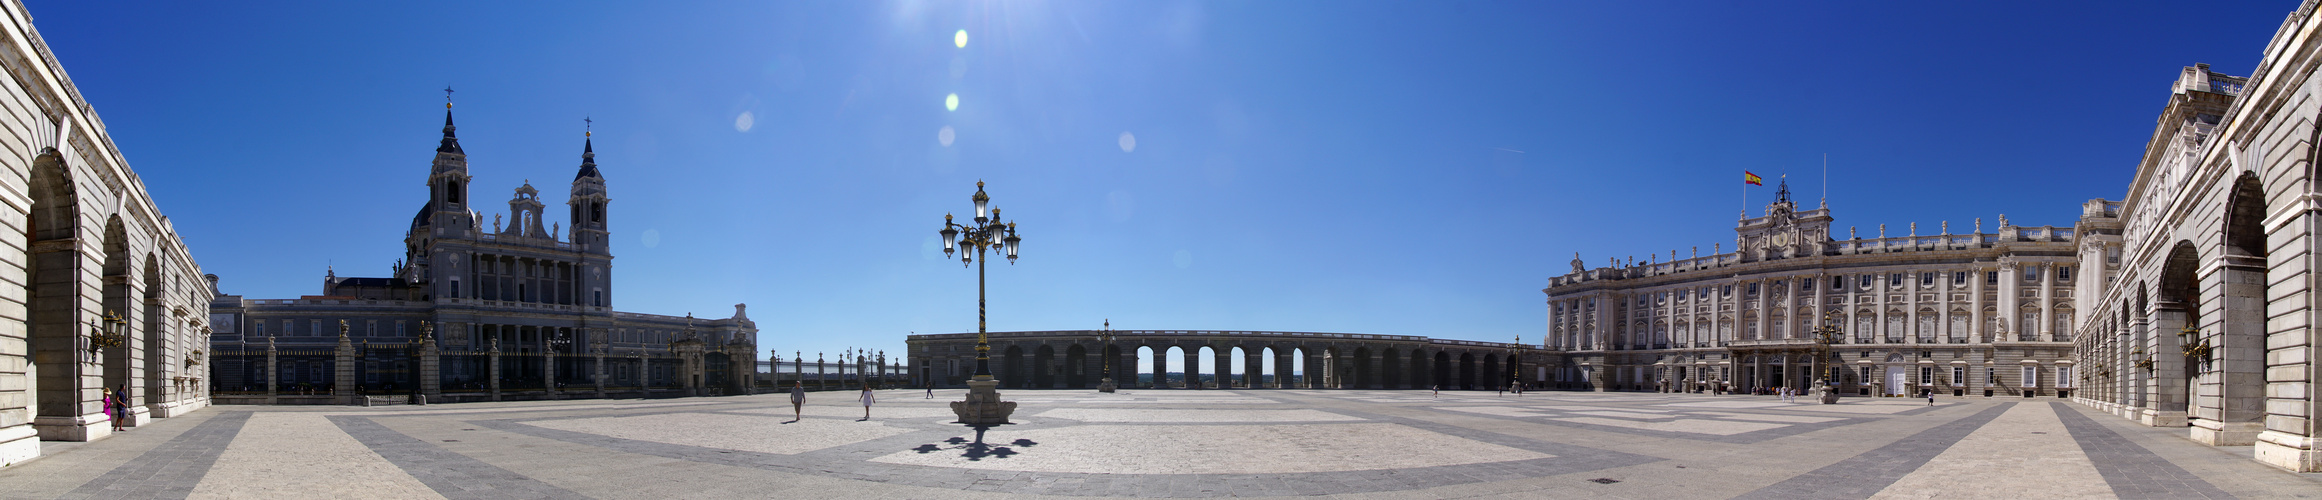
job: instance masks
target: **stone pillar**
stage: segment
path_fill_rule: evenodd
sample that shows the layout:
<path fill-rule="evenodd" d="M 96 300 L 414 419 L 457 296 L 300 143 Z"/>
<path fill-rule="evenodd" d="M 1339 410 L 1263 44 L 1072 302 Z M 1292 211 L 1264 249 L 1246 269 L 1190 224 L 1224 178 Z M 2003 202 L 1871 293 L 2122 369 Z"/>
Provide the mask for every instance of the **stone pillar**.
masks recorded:
<path fill-rule="evenodd" d="M 1185 378 L 1185 389 L 1197 389 L 1201 385 L 1198 365 L 1200 345 L 1195 344 L 1182 347 L 1182 355 L 1184 363 L 1182 371 Z"/>
<path fill-rule="evenodd" d="M 267 340 L 265 371 L 266 389 L 266 404 L 271 405 L 278 404 L 279 378 L 278 351 L 274 337 L 269 336 Z"/>
<path fill-rule="evenodd" d="M 2053 302 L 2054 294 L 2056 267 L 2051 264 L 2042 264 L 2037 267 L 2040 273 L 2040 286 L 2037 305 L 2039 313 L 2039 325 L 2037 325 L 2038 339 L 2045 341 L 2065 341 L 2060 332 L 2054 332 L 2055 316 L 2055 310 Z M 2188 304 L 2187 307 L 2199 307 L 2197 300 L 2195 304 Z"/>
<path fill-rule="evenodd" d="M 1794 330 L 1798 337 L 1811 339 L 1816 337 L 1813 333 L 1813 327 L 1819 326 L 1823 323 L 1822 317 L 1828 314 L 1828 301 L 1825 293 L 1830 289 L 1827 282 L 1828 274 L 1816 274 L 1806 279 L 1813 280 L 1809 285 L 1813 290 L 1811 307 L 1806 309 L 1811 316 L 1797 319 L 1798 325 Z M 1831 315 L 1834 320 L 1836 315 Z"/>
<path fill-rule="evenodd" d="M 1986 307 L 1984 296 L 1987 268 L 1978 266 L 1969 268 L 1970 275 L 1969 298 L 1969 326 L 1967 334 L 1975 342 L 1981 342 L 1988 332 L 1984 331 L 1991 320 L 1983 314 Z"/>
<path fill-rule="evenodd" d="M 636 366 L 638 385 L 642 397 L 650 397 L 650 358 L 640 349 L 636 357 Z M 803 362 L 798 362 L 793 364 L 797 368 L 799 380 L 803 381 Z"/>
<path fill-rule="evenodd" d="M 423 335 L 420 340 L 418 368 L 419 393 L 423 396 L 422 403 L 438 398 L 441 392 L 440 349 L 433 339 L 432 330 L 423 322 Z"/>
<path fill-rule="evenodd" d="M 348 327 L 345 320 L 340 320 L 339 325 L 339 335 L 336 347 L 334 378 L 332 393 L 337 405 L 351 405 L 357 403 L 356 377 L 355 350 L 347 334 Z"/>
<path fill-rule="evenodd" d="M 1993 339 L 1999 342 L 2012 342 L 2017 340 L 2016 336 L 2031 332 L 2015 332 L 2020 315 L 2020 294 L 2019 289 L 2022 279 L 2017 262 L 2011 257 L 2003 257 L 2000 261 L 2000 289 L 1998 295 L 1999 302 L 1997 323 L 2002 326 L 2001 330 L 2009 333 L 1994 332 L 1995 337 L 2007 337 Z"/>
<path fill-rule="evenodd" d="M 607 372 L 605 366 L 605 359 L 607 347 L 602 343 L 596 343 L 592 349 L 593 366 L 592 375 L 593 386 L 596 399 L 607 399 Z"/>
<path fill-rule="evenodd" d="M 487 387 L 490 401 L 498 401 L 502 400 L 501 385 L 502 358 L 499 346 L 499 335 L 494 335 L 488 354 L 489 374 Z"/>
<path fill-rule="evenodd" d="M 2203 282 L 2216 284 L 2214 288 L 2222 291 L 2217 322 L 2205 328 L 2204 335 L 2212 343 L 2211 387 L 2205 390 L 2201 413 L 2207 419 L 2194 421 L 2193 440 L 2216 446 L 2252 446 L 2264 430 L 2265 406 L 2265 377 L 2264 344 L 2266 279 L 2263 258 L 2229 250 L 2221 265 L 2210 270 L 2211 276 L 2202 277 Z"/>
<path fill-rule="evenodd" d="M 1231 346 L 1224 344 L 1211 345 L 1213 352 L 1213 370 L 1220 389 L 1231 389 L 1235 385 L 1231 365 Z"/>
<path fill-rule="evenodd" d="M 1256 389 L 1264 387 L 1264 366 L 1261 351 L 1262 347 L 1242 345 L 1244 367 L 1242 378 L 1244 386 L 1251 389 Z"/>
<path fill-rule="evenodd" d="M 2144 425 L 2158 427 L 2182 427 L 2187 425 L 2187 382 L 2183 374 L 2186 367 L 2178 332 L 2185 326 L 2187 314 L 2184 308 L 2195 306 L 2155 297 L 2148 333 L 2150 337 L 2146 357 L 2151 360 L 2153 368 L 2148 374 L 2149 382 L 2145 384 L 2147 403 L 2138 417 Z"/>
<path fill-rule="evenodd" d="M 1278 389 L 1295 387 L 1292 381 L 1292 357 L 1289 350 L 1277 345 L 1272 348 L 1275 359 L 1274 381 L 1270 386 Z"/>
<path fill-rule="evenodd" d="M 1322 384 L 1326 381 L 1326 375 L 1316 372 L 1323 372 L 1326 368 L 1323 356 L 1320 350 L 1312 348 L 1302 348 L 1303 358 L 1301 371 L 1304 378 L 1301 388 L 1310 389 L 1317 389 L 1326 387 Z"/>
<path fill-rule="evenodd" d="M 553 347 L 548 347 L 544 341 L 544 348 L 541 352 L 543 384 L 545 398 L 549 400 L 557 400 L 561 398 L 557 385 L 556 370 L 557 356 Z M 545 331 L 543 336 L 545 342 Z"/>

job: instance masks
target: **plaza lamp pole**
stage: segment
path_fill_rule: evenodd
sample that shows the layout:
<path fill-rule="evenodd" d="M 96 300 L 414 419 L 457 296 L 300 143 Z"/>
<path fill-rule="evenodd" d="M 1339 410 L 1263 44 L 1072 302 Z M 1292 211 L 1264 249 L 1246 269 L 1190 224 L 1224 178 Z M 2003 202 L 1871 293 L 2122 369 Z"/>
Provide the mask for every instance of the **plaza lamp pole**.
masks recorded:
<path fill-rule="evenodd" d="M 1815 371 L 1823 376 L 1820 399 L 1825 404 L 1835 404 L 1839 367 L 1832 359 L 1835 344 L 1843 343 L 1843 333 L 1837 318 L 1830 312 L 1825 312 L 1821 322 L 1812 330 L 1815 335 L 1814 363 Z M 1833 361 L 1830 367 L 1826 370 L 1821 367 L 1827 361 Z"/>
<path fill-rule="evenodd" d="M 989 368 L 988 322 L 984 262 L 988 261 L 986 251 L 1001 250 L 1012 265 L 1017 256 L 1020 241 L 1013 223 L 1001 222 L 999 208 L 989 206 L 990 197 L 983 191 L 984 183 L 978 180 L 976 193 L 971 197 L 975 211 L 972 224 L 955 223 L 952 215 L 946 213 L 944 227 L 938 232 L 943 241 L 943 249 L 947 258 L 957 249 L 960 253 L 963 266 L 974 263 L 977 267 L 978 287 L 978 339 L 975 377 L 989 380 L 992 375 Z M 972 256 L 967 253 L 971 248 L 975 252 Z"/>
<path fill-rule="evenodd" d="M 1115 393 L 1118 386 L 1111 376 L 1111 368 L 1118 358 L 1112 354 L 1112 347 L 1117 335 L 1109 326 L 1109 318 L 1104 321 L 1104 329 L 1099 331 L 1097 337 L 1103 344 L 1100 354 L 1103 373 L 1098 390 L 1103 393 Z"/>
<path fill-rule="evenodd" d="M 1520 380 L 1521 368 L 1520 364 L 1522 351 L 1524 346 L 1521 342 L 1521 336 L 1517 334 L 1508 348 L 1510 373 L 1511 379 L 1508 388 L 1512 392 L 1521 384 Z"/>

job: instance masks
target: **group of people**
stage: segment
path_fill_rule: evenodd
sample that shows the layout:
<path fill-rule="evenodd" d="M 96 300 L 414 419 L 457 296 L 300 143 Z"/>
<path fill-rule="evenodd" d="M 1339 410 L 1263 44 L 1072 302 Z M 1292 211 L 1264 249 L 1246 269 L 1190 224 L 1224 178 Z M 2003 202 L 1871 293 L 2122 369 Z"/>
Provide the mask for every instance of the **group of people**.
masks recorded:
<path fill-rule="evenodd" d="M 125 429 L 129 416 L 129 408 L 127 402 L 127 388 L 124 384 L 118 388 L 101 388 L 103 410 L 112 422 L 112 430 L 119 431 Z"/>

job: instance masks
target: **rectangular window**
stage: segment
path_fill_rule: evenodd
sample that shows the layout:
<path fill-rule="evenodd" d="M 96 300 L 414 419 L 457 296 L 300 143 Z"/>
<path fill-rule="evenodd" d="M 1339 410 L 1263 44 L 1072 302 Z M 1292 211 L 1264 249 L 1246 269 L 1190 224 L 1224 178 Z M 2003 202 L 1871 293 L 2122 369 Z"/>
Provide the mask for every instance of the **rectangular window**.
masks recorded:
<path fill-rule="evenodd" d="M 595 307 L 605 307 L 602 290 L 592 290 L 593 303 Z"/>
<path fill-rule="evenodd" d="M 378 332 L 376 320 L 368 320 L 366 323 L 364 337 L 375 337 Z"/>
<path fill-rule="evenodd" d="M 1873 375 L 1873 368 L 1870 366 L 1864 366 L 1860 368 L 1860 377 L 1857 381 L 1857 383 L 1866 384 L 1870 381 L 1874 380 Z"/>
<path fill-rule="evenodd" d="M 322 320 L 317 319 L 315 320 L 310 320 L 310 327 L 309 336 L 320 336 L 325 335 L 324 332 Z"/>
<path fill-rule="evenodd" d="M 266 336 L 266 332 L 265 323 L 262 321 L 252 321 L 254 328 L 254 335 L 262 337 Z"/>
<path fill-rule="evenodd" d="M 1921 367 L 1919 372 L 1919 385 L 1932 385 L 1934 382 L 1933 378 L 1934 374 L 1933 367 Z"/>
<path fill-rule="evenodd" d="M 1859 287 L 1868 288 L 1873 285 L 1874 276 L 1869 274 L 1859 275 Z"/>
<path fill-rule="evenodd" d="M 2068 266 L 2058 266 L 2056 279 L 2060 282 L 2069 282 L 2072 278 L 2072 267 Z"/>
<path fill-rule="evenodd" d="M 2023 282 L 2038 282 L 2041 275 L 2041 271 L 2037 265 L 2025 265 L 2023 268 Z"/>
<path fill-rule="evenodd" d="M 1996 374 L 1996 368 L 1986 368 L 1986 376 L 1984 383 L 1986 387 L 1991 387 L 2001 385 L 1999 379 Z"/>
<path fill-rule="evenodd" d="M 1758 293 L 1758 283 L 1749 283 L 1747 289 L 1747 294 L 1750 296 L 1756 296 Z"/>
<path fill-rule="evenodd" d="M 1967 283 L 1967 272 L 1964 271 L 1954 272 L 1952 283 L 1955 285 L 1963 285 Z"/>
<path fill-rule="evenodd" d="M 1889 286 L 1899 287 L 1903 284 L 1904 275 L 1900 273 L 1891 273 L 1889 276 Z"/>
<path fill-rule="evenodd" d="M 2068 388 L 2072 387 L 2072 367 L 2068 366 L 2060 366 L 2056 368 L 2056 386 L 2060 388 Z"/>
<path fill-rule="evenodd" d="M 1843 283 L 1844 281 L 1842 276 L 1833 276 L 1829 278 L 1830 282 L 1830 288 L 1834 290 L 1838 290 L 1843 288 Z"/>
<path fill-rule="evenodd" d="M 461 289 L 460 280 L 457 278 L 452 278 L 449 282 L 449 287 L 448 294 L 450 298 L 461 298 Z"/>
<path fill-rule="evenodd" d="M 2032 389 L 2037 388 L 2038 376 L 2039 369 L 2035 366 L 2021 366 L 2022 376 L 2021 387 L 2028 389 Z"/>
<path fill-rule="evenodd" d="M 285 319 L 280 322 L 283 336 L 297 336 L 293 327 L 294 323 L 293 320 Z"/>
<path fill-rule="evenodd" d="M 406 321 L 402 320 L 398 320 L 396 323 L 396 337 L 407 337 L 408 335 L 406 327 Z"/>
<path fill-rule="evenodd" d="M 1799 291 L 1804 292 L 1810 292 L 1813 290 L 1814 280 L 1813 278 L 1800 278 L 1800 284 Z"/>
<path fill-rule="evenodd" d="M 1920 286 L 1931 286 L 1934 284 L 1935 274 L 1931 272 L 1924 272 L 1920 278 Z"/>
<path fill-rule="evenodd" d="M 1730 285 L 1726 285 L 1722 287 L 1722 295 L 1730 297 L 1733 292 L 1733 287 Z"/>
<path fill-rule="evenodd" d="M 1951 370 L 1951 378 L 1950 385 L 1955 386 L 1961 386 L 1965 385 L 1965 379 L 1966 367 L 1954 366 Z"/>
<path fill-rule="evenodd" d="M 1986 271 L 1986 285 L 1998 285 L 1998 271 Z"/>

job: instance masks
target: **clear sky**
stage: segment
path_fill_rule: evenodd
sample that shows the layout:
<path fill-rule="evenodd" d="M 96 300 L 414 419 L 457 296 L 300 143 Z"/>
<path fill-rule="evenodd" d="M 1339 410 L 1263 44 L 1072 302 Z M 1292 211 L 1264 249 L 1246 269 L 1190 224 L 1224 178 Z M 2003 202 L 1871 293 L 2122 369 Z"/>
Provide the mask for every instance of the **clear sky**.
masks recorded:
<path fill-rule="evenodd" d="M 419 206 L 449 84 L 481 211 L 531 179 L 560 223 L 587 116 L 593 118 L 615 241 L 614 305 L 622 311 L 724 317 L 745 301 L 767 348 L 808 353 L 862 346 L 900 354 L 905 334 L 975 330 L 975 272 L 936 250 L 942 215 L 967 213 L 979 178 L 1025 238 L 1020 262 L 989 269 L 993 331 L 1115 328 L 1322 331 L 1538 342 L 1546 323 L 1542 289 L 1577 253 L 1593 267 L 1612 259 L 1732 244 L 1744 169 L 1769 179 L 1749 197 L 1759 211 L 1783 172 L 1806 205 L 1821 197 L 1821 159 L 1829 155 L 1828 198 L 1840 226 L 1933 232 L 1939 222 L 2070 226 L 2085 199 L 2121 196 L 2179 68 L 2200 62 L 2245 75 L 2296 1 L 2141 3 L 1676 2 L 460 2 L 26 2 L 41 32 L 204 268 L 230 293 L 265 299 L 317 294 L 327 265 L 343 276 L 387 276 Z"/>

